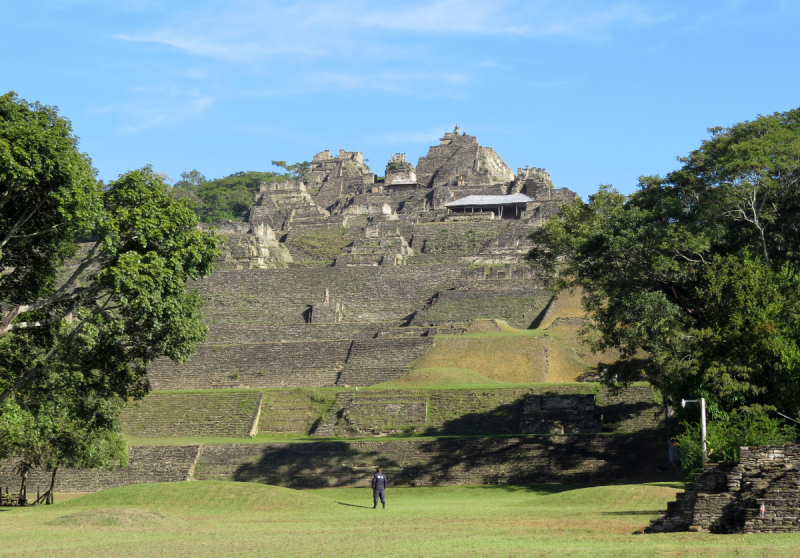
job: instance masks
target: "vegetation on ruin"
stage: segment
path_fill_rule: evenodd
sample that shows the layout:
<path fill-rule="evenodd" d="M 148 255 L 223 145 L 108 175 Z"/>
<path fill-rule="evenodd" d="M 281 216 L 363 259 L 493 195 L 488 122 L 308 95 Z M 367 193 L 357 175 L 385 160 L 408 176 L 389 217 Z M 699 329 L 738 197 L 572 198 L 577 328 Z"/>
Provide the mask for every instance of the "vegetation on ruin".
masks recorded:
<path fill-rule="evenodd" d="M 449 383 L 460 375 L 454 371 L 461 370 L 466 371 L 464 384 L 478 382 L 480 378 L 485 378 L 484 383 L 523 384 L 542 382 L 571 382 L 583 373 L 596 368 L 600 360 L 611 355 L 595 355 L 588 351 L 581 351 L 577 336 L 578 326 L 560 326 L 548 329 L 514 329 L 506 325 L 504 331 L 468 331 L 461 335 L 438 335 L 435 345 L 422 357 L 416 361 L 409 375 L 396 381 L 408 385 L 412 382 L 421 382 L 425 378 L 438 384 L 437 376 L 441 376 L 441 382 Z"/>
<path fill-rule="evenodd" d="M 221 178 L 209 180 L 196 169 L 191 171 L 181 173 L 181 180 L 175 182 L 171 190 L 172 195 L 178 199 L 187 199 L 202 222 L 211 223 L 221 219 L 238 220 L 253 204 L 255 195 L 258 191 L 260 184 L 266 182 L 280 182 L 286 179 L 286 175 L 270 172 L 245 171 L 235 173 Z"/>
<path fill-rule="evenodd" d="M 713 421 L 708 425 L 707 444 L 709 462 L 739 462 L 740 446 L 781 445 L 795 442 L 798 437 L 798 431 L 795 427 L 772 420 L 762 414 L 746 413 L 734 413 L 728 421 Z M 682 433 L 673 438 L 675 444 L 679 447 L 684 478 L 692 479 L 696 473 L 702 470 L 702 447 L 700 441 L 700 428 L 698 424 L 688 423 Z"/>
<path fill-rule="evenodd" d="M 309 161 L 298 162 L 293 164 L 287 164 L 286 161 L 271 160 L 272 165 L 279 167 L 285 171 L 285 176 L 294 179 L 301 179 L 305 173 L 309 171 L 311 167 L 311 165 Z"/>
<path fill-rule="evenodd" d="M 291 236 L 291 243 L 303 252 L 317 258 L 329 261 L 334 259 L 338 255 L 342 253 L 344 247 L 352 243 L 352 241 L 347 235 L 348 227 L 333 227 L 316 230 L 311 230 L 301 231 Z"/>
<path fill-rule="evenodd" d="M 398 171 L 413 170 L 413 165 L 408 162 L 393 161 L 387 164 L 386 171 Z"/>
<path fill-rule="evenodd" d="M 594 321 L 586 327 L 586 337 L 594 349 L 618 349 L 629 362 L 609 369 L 609 375 L 623 381 L 644 370 L 686 424 L 697 420 L 697 408 L 680 409 L 679 400 L 706 397 L 712 421 L 728 421 L 738 412 L 762 416 L 775 410 L 797 418 L 800 414 L 800 229 L 796 226 L 800 212 L 800 109 L 762 117 L 727 128 L 711 128 L 711 138 L 681 160 L 683 167 L 665 176 L 642 176 L 638 190 L 628 197 L 605 185 L 586 202 L 578 200 L 562 206 L 558 219 L 553 219 L 530 236 L 539 247 L 530 252 L 530 260 L 547 275 L 551 287 L 560 290 L 582 288 L 584 307 Z"/>
<path fill-rule="evenodd" d="M 59 466 L 94 467 L 124 462 L 124 448 L 117 419 L 123 398 L 144 396 L 149 389 L 146 372 L 151 360 L 161 356 L 184 361 L 204 338 L 206 329 L 199 318 L 200 297 L 186 288 L 186 281 L 209 275 L 220 238 L 200 231 L 196 217 L 187 204 L 170 197 L 162 178 L 148 167 L 124 174 L 107 185 L 96 182 L 88 155 L 80 153 L 69 122 L 52 107 L 28 103 L 11 93 L 0 96 L 0 289 L 0 455 L 21 457 L 20 473 L 34 465 L 53 470 Z M 79 239 L 91 240 L 82 250 Z"/>
<path fill-rule="evenodd" d="M 630 534 L 646 526 L 682 486 L 676 484 L 617 485 L 582 488 L 566 485 L 504 486 L 388 487 L 386 510 L 372 510 L 372 496 L 370 488 L 292 490 L 255 483 L 198 482 L 137 485 L 101 491 L 44 507 L 11 509 L 2 513 L 4 529 L 0 533 L 0 556 L 89 556 L 112 555 L 120 558 L 155 556 L 429 556 L 642 556 L 647 555 L 792 557 L 800 543 L 799 534 L 731 536 L 688 533 L 643 536 Z"/>

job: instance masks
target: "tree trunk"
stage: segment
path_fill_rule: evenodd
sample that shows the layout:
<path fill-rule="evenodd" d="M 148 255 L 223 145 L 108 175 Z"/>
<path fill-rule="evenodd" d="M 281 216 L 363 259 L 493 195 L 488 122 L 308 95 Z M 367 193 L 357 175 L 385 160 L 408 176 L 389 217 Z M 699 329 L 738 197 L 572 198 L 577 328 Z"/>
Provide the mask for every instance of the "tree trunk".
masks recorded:
<path fill-rule="evenodd" d="M 54 503 L 53 493 L 56 476 L 58 469 L 58 465 L 56 465 L 53 470 L 51 478 L 51 483 L 46 495 L 46 499 L 45 503 L 49 505 Z"/>
<path fill-rule="evenodd" d="M 18 503 L 21 507 L 27 504 L 26 486 L 28 472 L 27 468 L 21 472 L 21 480 L 22 478 L 21 484 Z"/>

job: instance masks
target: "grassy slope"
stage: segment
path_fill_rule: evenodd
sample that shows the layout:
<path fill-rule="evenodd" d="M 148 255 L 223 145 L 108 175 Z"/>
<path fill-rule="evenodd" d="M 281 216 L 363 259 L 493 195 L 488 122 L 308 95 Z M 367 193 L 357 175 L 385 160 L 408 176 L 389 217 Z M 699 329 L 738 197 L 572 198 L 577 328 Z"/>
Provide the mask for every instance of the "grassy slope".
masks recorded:
<path fill-rule="evenodd" d="M 431 383 L 442 385 L 454 383 L 454 369 L 466 372 L 461 383 L 517 383 L 570 382 L 597 364 L 597 358 L 586 348 L 581 346 L 577 339 L 577 327 L 560 326 L 555 328 L 527 330 L 510 328 L 506 331 L 473 332 L 462 335 L 438 335 L 430 351 L 415 362 L 410 375 L 396 383 L 408 385 L 423 385 Z"/>
<path fill-rule="evenodd" d="M 576 489 L 561 485 L 541 485 L 528 487 L 486 486 L 419 488 L 388 488 L 388 510 L 372 510 L 370 489 L 331 489 L 300 491 L 247 483 L 196 482 L 130 486 L 100 492 L 53 506 L 1 511 L 0 556 L 112 556 L 116 558 L 156 556 L 561 556 L 796 556 L 800 534 L 731 536 L 688 534 L 634 536 L 629 533 L 642 527 L 675 496 L 675 485 L 623 485 Z"/>

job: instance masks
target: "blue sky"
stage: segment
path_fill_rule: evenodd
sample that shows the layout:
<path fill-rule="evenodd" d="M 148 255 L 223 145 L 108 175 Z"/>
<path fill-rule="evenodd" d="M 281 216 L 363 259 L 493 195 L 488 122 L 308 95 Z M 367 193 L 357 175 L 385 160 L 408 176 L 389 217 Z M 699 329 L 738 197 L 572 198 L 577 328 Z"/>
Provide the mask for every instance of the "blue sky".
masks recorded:
<path fill-rule="evenodd" d="M 455 125 L 495 149 L 512 168 L 528 165 L 547 168 L 557 187 L 569 187 L 585 197 L 604 182 L 630 193 L 642 174 L 663 174 L 677 167 L 676 156 L 685 155 L 708 136 L 706 129 L 800 106 L 799 3 L 790 1 L 484 0 L 378 1 L 358 0 L 301 1 L 3 0 L 0 18 L 0 91 L 14 90 L 24 99 L 57 106 L 69 119 L 103 180 L 148 163 L 175 179 L 194 167 L 211 179 L 242 170 L 273 170 L 270 160 L 301 161 L 325 149 L 363 151 L 373 170 L 380 176 L 391 153 L 405 152 L 413 163 Z"/>

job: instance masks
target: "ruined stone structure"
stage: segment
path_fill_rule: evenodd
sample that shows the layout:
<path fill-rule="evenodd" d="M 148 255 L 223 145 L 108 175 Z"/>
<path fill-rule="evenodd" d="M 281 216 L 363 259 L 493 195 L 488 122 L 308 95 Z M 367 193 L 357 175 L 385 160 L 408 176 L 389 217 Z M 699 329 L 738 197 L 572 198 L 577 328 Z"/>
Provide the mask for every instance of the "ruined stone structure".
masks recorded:
<path fill-rule="evenodd" d="M 416 171 L 413 165 L 407 161 L 405 153 L 399 153 L 392 156 L 385 170 L 385 187 L 390 189 L 395 192 L 410 191 L 424 187 L 417 182 Z"/>
<path fill-rule="evenodd" d="M 443 137 L 414 168 L 403 153 L 393 155 L 387 165 L 385 180 L 380 180 L 366 167 L 362 152 L 324 151 L 314 156 L 308 171 L 296 180 L 262 184 L 253 205 L 241 222 L 219 222 L 216 228 L 229 237 L 214 275 L 195 284 L 204 298 L 209 339 L 189 362 L 178 366 L 165 359 L 153 364 L 150 378 L 154 389 L 248 388 L 370 385 L 402 376 L 431 345 L 438 327 L 468 322 L 474 318 L 503 319 L 516 328 L 528 328 L 546 306 L 551 295 L 533 283 L 524 258 L 531 246 L 527 235 L 575 193 L 554 189 L 546 170 L 526 167 L 515 175 L 493 149 L 480 146 L 476 138 L 457 129 Z M 444 207 L 470 196 L 493 201 L 484 209 L 457 212 Z"/>
<path fill-rule="evenodd" d="M 183 446 L 138 446 L 131 448 L 130 465 L 118 471 L 85 471 L 70 469 L 59 470 L 55 486 L 56 492 L 91 492 L 111 487 L 148 482 L 167 482 L 197 480 L 216 480 L 257 482 L 297 488 L 315 488 L 333 486 L 368 486 L 376 463 L 381 464 L 395 485 L 508 484 L 529 484 L 547 482 L 590 484 L 609 481 L 651 479 L 659 466 L 658 450 L 663 444 L 659 436 L 650 432 L 615 436 L 575 437 L 554 436 L 508 437 L 488 439 L 381 439 L 366 441 L 320 441 L 312 443 L 218 444 Z M 14 461 L 0 462 L 0 487 L 19 487 L 19 477 L 12 472 Z M 49 474 L 36 471 L 29 476 L 29 492 L 49 486 Z"/>
<path fill-rule="evenodd" d="M 462 133 L 457 125 L 453 132 L 444 134 L 438 146 L 431 147 L 427 155 L 419 160 L 417 172 L 419 182 L 433 188 L 442 187 L 464 187 L 509 183 L 515 178 L 513 172 L 498 155 L 494 149 L 480 146 L 476 137 Z"/>
<path fill-rule="evenodd" d="M 308 393 L 295 391 L 154 392 L 142 402 L 127 409 L 122 417 L 123 428 L 139 444 L 148 438 L 195 437 L 197 444 L 172 446 L 136 445 L 130 449 L 130 466 L 116 471 L 60 469 L 56 478 L 57 492 L 92 491 L 129 484 L 191 480 L 227 480 L 254 481 L 296 487 L 365 485 L 376 463 L 383 465 L 396 484 L 438 484 L 563 482 L 590 483 L 629 478 L 651 478 L 657 473 L 663 441 L 659 431 L 661 412 L 650 387 L 636 386 L 620 391 L 571 385 L 491 389 L 339 391 L 331 408 L 313 408 Z M 203 437 L 255 435 L 258 431 L 302 435 L 310 433 L 321 440 L 312 443 L 206 444 Z M 20 485 L 12 460 L 0 461 L 0 487 Z M 49 473 L 34 470 L 28 480 L 29 491 L 49 486 Z M 398 434 L 425 433 L 426 439 L 382 438 Z M 330 436 L 363 440 L 325 441 Z M 603 430 L 605 436 L 586 436 Z M 532 430 L 540 435 L 524 435 Z M 364 442 L 369 437 L 382 439 Z"/>
<path fill-rule="evenodd" d="M 311 190 L 316 192 L 314 200 L 319 207 L 327 209 L 336 203 L 341 196 L 345 196 L 361 192 L 375 182 L 375 176 L 364 163 L 362 152 L 347 152 L 340 149 L 338 157 L 330 155 L 330 151 L 326 150 L 315 155 L 311 163 L 310 170 L 302 177 Z"/>
<path fill-rule="evenodd" d="M 693 482 L 687 484 L 684 493 L 678 493 L 676 501 L 669 504 L 666 512 L 661 512 L 648 528 L 648 532 L 707 531 L 723 533 L 800 532 L 800 446 L 795 445 L 741 447 L 739 463 L 719 463 L 706 465 L 703 471 L 697 473 Z M 765 509 L 762 517 L 760 511 L 762 503 Z"/>
<path fill-rule="evenodd" d="M 198 479 L 251 480 L 293 486 L 334 486 L 365 483 L 375 463 L 382 463 L 396 482 L 414 484 L 528 482 L 598 482 L 656 470 L 662 412 L 649 386 L 637 386 L 618 392 L 578 383 L 497 389 L 386 389 L 359 392 L 356 388 L 400 379 L 435 347 L 462 344 L 476 319 L 524 330 L 547 322 L 548 333 L 520 337 L 530 341 L 518 357 L 541 364 L 541 374 L 524 382 L 572 382 L 589 367 L 574 332 L 582 324 L 556 320 L 552 294 L 536 282 L 524 258 L 532 246 L 528 234 L 576 194 L 565 189 L 555 189 L 545 169 L 525 167 L 514 174 L 495 151 L 455 128 L 413 166 L 402 153 L 392 156 L 382 180 L 370 171 L 361 152 L 317 153 L 306 172 L 296 179 L 262 184 L 248 213 L 239 221 L 219 221 L 215 227 L 228 238 L 213 275 L 193 284 L 203 298 L 207 339 L 186 363 L 155 360 L 148 373 L 153 391 L 144 401 L 127 409 L 121 419 L 127 435 L 135 439 L 130 468 L 115 472 L 60 471 L 56 490 L 81 491 L 141 482 Z M 202 438 L 254 436 L 257 432 L 316 437 L 314 443 L 204 444 Z M 471 196 L 511 202 L 456 215 L 445 206 Z M 419 435 L 453 438 L 330 442 L 325 439 Z M 197 445 L 153 446 L 147 439 L 197 438 Z M 0 485 L 13 484 L 13 461 L 0 463 Z M 307 392 L 287 388 L 325 388 L 324 405 L 310 400 Z M 578 364 L 578 372 L 558 364 L 555 354 Z M 37 471 L 28 486 L 46 479 Z"/>

